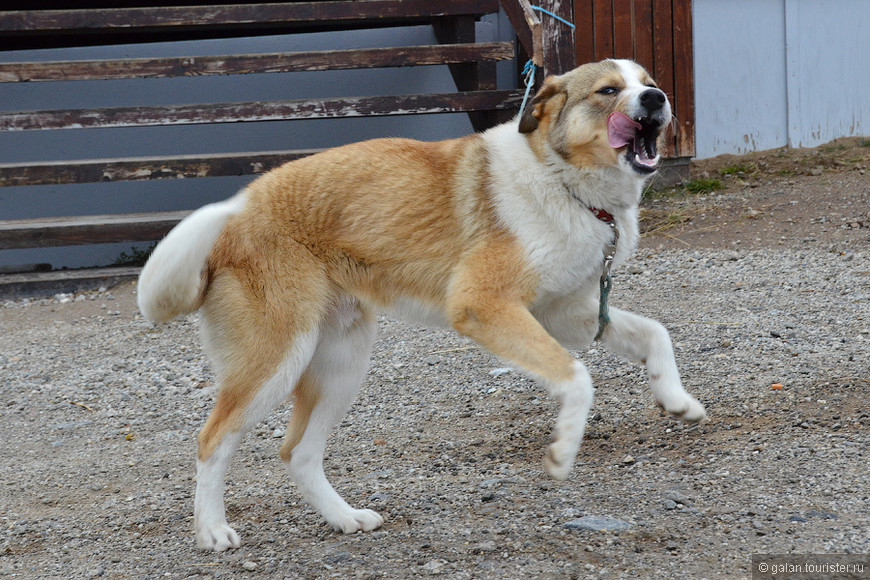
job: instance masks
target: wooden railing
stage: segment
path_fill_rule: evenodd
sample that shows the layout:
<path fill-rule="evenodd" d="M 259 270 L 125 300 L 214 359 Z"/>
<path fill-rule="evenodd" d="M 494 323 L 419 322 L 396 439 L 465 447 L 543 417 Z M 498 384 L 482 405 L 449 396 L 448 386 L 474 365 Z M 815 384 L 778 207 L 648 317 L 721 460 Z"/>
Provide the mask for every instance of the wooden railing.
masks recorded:
<path fill-rule="evenodd" d="M 475 21 L 499 10 L 499 0 L 361 0 L 292 2 L 263 4 L 159 5 L 131 8 L 106 8 L 85 2 L 71 10 L 28 10 L 24 2 L 14 1 L 0 12 L 0 50 L 13 50 L 233 37 L 430 24 L 440 45 L 185 57 L 0 63 L 0 83 L 83 81 L 361 69 L 448 64 L 458 90 L 454 93 L 366 97 L 349 95 L 342 98 L 165 106 L 0 112 L 0 131 L 29 131 L 257 122 L 261 121 L 432 114 L 466 112 L 476 130 L 482 130 L 515 114 L 522 96 L 521 89 L 497 90 L 495 63 L 517 58 L 513 42 L 475 42 Z M 316 152 L 312 149 L 224 154 L 183 155 L 49 162 L 6 163 L 0 157 L 0 187 L 250 175 L 262 173 L 283 163 Z M 160 239 L 188 211 L 8 220 L 0 220 L 0 250 L 118 242 L 133 243 Z M 516 32 L 522 52 L 540 67 L 561 71 L 559 50 L 544 51 L 547 34 L 565 34 L 565 29 L 543 24 L 526 0 L 500 0 Z M 560 1 L 543 2 L 558 10 Z"/>

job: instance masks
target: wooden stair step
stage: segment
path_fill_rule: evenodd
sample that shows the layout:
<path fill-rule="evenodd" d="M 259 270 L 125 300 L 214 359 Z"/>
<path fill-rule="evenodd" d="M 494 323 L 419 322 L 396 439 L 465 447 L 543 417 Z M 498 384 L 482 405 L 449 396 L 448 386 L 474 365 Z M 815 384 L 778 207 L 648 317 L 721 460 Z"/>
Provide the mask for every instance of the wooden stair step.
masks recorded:
<path fill-rule="evenodd" d="M 5 50 L 41 47 L 77 46 L 98 44 L 166 40 L 231 37 L 282 33 L 383 27 L 429 23 L 438 18 L 464 16 L 477 17 L 499 11 L 499 0 L 358 0 L 354 1 L 339 1 L 193 5 L 45 10 L 0 10 L 0 47 Z"/>
<path fill-rule="evenodd" d="M 167 157 L 138 157 L 119 159 L 103 159 L 26 163 L 0 164 L 0 187 L 151 180 L 183 178 L 241 176 L 261 174 L 284 163 L 316 153 L 322 149 L 305 149 L 284 151 L 183 155 Z"/>
<path fill-rule="evenodd" d="M 122 282 L 135 280 L 138 276 L 141 268 L 135 267 L 110 267 L 108 268 L 95 268 L 22 273 L 6 273 L 0 274 L 0 299 L 18 299 L 32 297 L 49 297 L 59 293 L 72 293 L 96 290 L 101 287 L 110 288 Z"/>
<path fill-rule="evenodd" d="M 511 60 L 514 56 L 513 44 L 509 42 L 473 43 L 363 49 L 187 57 L 41 62 L 16 62 L 0 63 L 0 82 L 23 82 L 128 79 L 297 72 L 438 65 Z"/>
<path fill-rule="evenodd" d="M 106 243 L 130 243 L 159 240 L 191 211 L 178 211 L 174 212 L 162 212 L 47 218 L 24 220 L 0 220 L 0 250 L 42 247 L 50 247 Z"/>
<path fill-rule="evenodd" d="M 88 31 L 92 30 L 176 27 L 261 25 L 270 23 L 355 22 L 373 25 L 386 21 L 468 15 L 480 15 L 497 12 L 499 7 L 498 0 L 404 0 L 400 2 L 393 0 L 357 0 L 349 1 L 293 2 L 241 4 L 220 4 L 185 6 L 155 6 L 149 7 L 0 11 L 0 33 L 36 31 Z"/>
<path fill-rule="evenodd" d="M 440 94 L 362 97 L 282 101 L 165 106 L 11 112 L 0 114 L 0 129 L 5 131 L 182 125 L 218 123 L 276 121 L 326 118 L 386 116 L 505 110 L 518 108 L 523 93 L 518 90 L 485 90 Z"/>

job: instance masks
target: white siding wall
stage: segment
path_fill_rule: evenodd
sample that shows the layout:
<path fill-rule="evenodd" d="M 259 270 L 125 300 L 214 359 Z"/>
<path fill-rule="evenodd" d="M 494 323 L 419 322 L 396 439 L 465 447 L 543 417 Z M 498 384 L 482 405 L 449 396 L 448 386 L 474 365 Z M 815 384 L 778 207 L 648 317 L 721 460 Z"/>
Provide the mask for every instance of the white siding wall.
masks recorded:
<path fill-rule="evenodd" d="M 870 47 L 870 0 L 694 0 L 695 87 L 696 93 L 696 157 L 705 158 L 727 153 L 742 153 L 785 146 L 812 147 L 839 137 L 870 135 L 870 67 L 867 63 Z"/>

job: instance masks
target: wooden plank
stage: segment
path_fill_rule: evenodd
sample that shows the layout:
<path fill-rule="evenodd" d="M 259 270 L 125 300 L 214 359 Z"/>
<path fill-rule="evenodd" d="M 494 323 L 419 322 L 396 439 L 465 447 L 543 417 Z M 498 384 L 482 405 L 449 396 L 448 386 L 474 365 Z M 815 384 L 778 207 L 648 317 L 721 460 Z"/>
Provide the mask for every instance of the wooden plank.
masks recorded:
<path fill-rule="evenodd" d="M 614 38 L 614 57 L 624 59 L 634 59 L 634 29 L 633 8 L 634 0 L 613 0 L 613 14 L 614 26 L 613 30 Z"/>
<path fill-rule="evenodd" d="M 695 156 L 694 116 L 695 117 L 693 46 L 692 35 L 692 0 L 674 0 L 673 8 L 674 46 L 674 90 L 675 112 L 677 119 L 676 144 L 676 155 L 687 157 Z"/>
<path fill-rule="evenodd" d="M 543 47 L 541 22 L 537 15 L 532 9 L 528 0 L 500 0 L 501 5 L 511 24 L 523 49 L 536 66 L 543 67 Z"/>
<path fill-rule="evenodd" d="M 306 119 L 452 113 L 474 111 L 506 110 L 518 108 L 523 94 L 517 90 L 507 90 L 421 95 L 361 97 L 329 100 L 284 101 L 145 107 L 136 107 L 83 110 L 64 110 L 0 113 L 0 130 L 12 131 L 35 130 L 180 125 L 219 123 L 277 121 Z"/>
<path fill-rule="evenodd" d="M 458 91 L 491 90 L 497 89 L 496 71 L 495 63 L 483 63 L 471 61 L 459 64 L 455 63 L 448 66 Z M 438 18 L 432 24 L 432 28 L 439 43 L 474 43 L 476 36 L 476 25 L 474 16 Z M 469 112 L 469 119 L 475 131 L 480 132 L 497 124 L 497 116 L 495 112 Z"/>
<path fill-rule="evenodd" d="M 49 297 L 59 293 L 72 293 L 95 290 L 101 287 L 111 288 L 121 282 L 135 280 L 138 276 L 141 268 L 135 267 L 112 267 L 108 268 L 92 268 L 72 270 L 40 271 L 36 272 L 0 274 L 0 299 L 19 299 L 27 297 Z"/>
<path fill-rule="evenodd" d="M 574 4 L 575 24 L 577 28 L 575 34 L 575 47 L 576 63 L 581 64 L 595 61 L 595 36 L 594 17 L 595 13 L 594 0 L 575 0 Z"/>
<path fill-rule="evenodd" d="M 474 43 L 476 35 L 475 30 L 475 17 L 449 17 L 436 19 L 431 26 L 438 42 L 446 44 Z M 480 87 L 480 78 L 477 63 L 472 60 L 461 64 L 450 64 L 449 68 L 457 88 L 459 91 L 476 90 L 483 88 L 495 90 L 495 86 Z"/>
<path fill-rule="evenodd" d="M 23 220 L 0 220 L 0 250 L 105 243 L 128 243 L 159 240 L 190 211 L 138 214 L 126 214 Z"/>
<path fill-rule="evenodd" d="M 674 98 L 674 82 L 673 23 L 672 0 L 653 0 L 654 41 L 655 49 L 653 75 L 661 89 L 668 95 L 672 102 Z M 661 153 L 663 156 L 670 157 L 674 155 L 676 142 L 674 138 L 672 126 L 670 125 L 667 144 Z"/>
<path fill-rule="evenodd" d="M 613 21 L 612 0 L 595 0 L 594 5 L 594 16 L 595 60 L 600 60 L 608 58 L 613 58 L 614 54 L 613 45 Z"/>
<path fill-rule="evenodd" d="M 636 61 L 649 71 L 654 71 L 654 61 L 655 49 L 653 41 L 653 23 L 652 0 L 634 0 L 634 57 Z"/>
<path fill-rule="evenodd" d="M 455 44 L 366 49 L 215 56 L 45 62 L 18 62 L 0 63 L 0 82 L 95 80 L 199 76 L 334 70 L 437 65 L 445 64 L 511 60 L 514 56 L 513 44 L 508 42 L 473 44 Z"/>
<path fill-rule="evenodd" d="M 574 45 L 574 31 L 571 27 L 547 14 L 543 14 L 540 18 L 542 25 L 542 39 L 544 50 L 544 67 L 546 74 L 562 74 L 571 70 L 576 67 L 576 59 Z M 572 24 L 574 19 L 572 2 L 568 0 L 539 0 L 536 4 Z"/>
<path fill-rule="evenodd" d="M 653 39 L 655 50 L 653 74 L 661 88 L 671 96 L 673 92 L 673 25 L 672 0 L 653 0 Z"/>
<path fill-rule="evenodd" d="M 200 155 L 187 155 L 168 157 L 145 157 L 121 159 L 108 159 L 30 163 L 0 164 L 0 187 L 81 183 L 111 182 L 206 177 L 258 175 L 289 161 L 317 153 L 320 149 Z"/>
<path fill-rule="evenodd" d="M 192 6 L 176 6 L 74 10 L 0 11 L 0 36 L 4 33 L 92 32 L 142 29 L 243 26 L 263 26 L 271 24 L 293 25 L 329 22 L 333 23 L 362 22 L 372 25 L 406 19 L 427 19 L 432 17 L 469 14 L 480 15 L 498 11 L 498 0 L 405 0 L 398 2 L 387 0 L 359 0 L 352 2 L 333 1 Z"/>

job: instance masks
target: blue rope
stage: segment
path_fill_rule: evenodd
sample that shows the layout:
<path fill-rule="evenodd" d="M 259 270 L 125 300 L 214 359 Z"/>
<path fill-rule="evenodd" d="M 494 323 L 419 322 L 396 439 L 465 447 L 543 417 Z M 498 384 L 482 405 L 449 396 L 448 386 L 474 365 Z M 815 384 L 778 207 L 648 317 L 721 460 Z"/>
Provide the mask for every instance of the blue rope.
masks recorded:
<path fill-rule="evenodd" d="M 524 68 L 522 74 L 524 78 L 529 78 L 529 74 L 533 75 L 535 71 L 536 67 L 531 59 L 524 65 Z"/>
<path fill-rule="evenodd" d="M 531 9 L 545 14 L 559 21 L 568 26 L 573 30 L 577 29 L 574 24 L 545 9 L 538 6 L 531 6 Z"/>
<path fill-rule="evenodd" d="M 522 74 L 525 80 L 526 88 L 519 112 L 520 117 L 521 116 L 526 106 L 531 89 L 534 84 L 534 78 L 537 67 L 530 58 L 525 65 Z"/>

